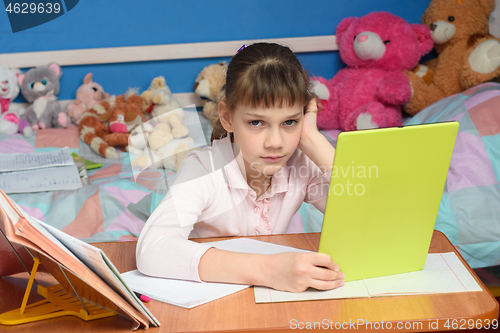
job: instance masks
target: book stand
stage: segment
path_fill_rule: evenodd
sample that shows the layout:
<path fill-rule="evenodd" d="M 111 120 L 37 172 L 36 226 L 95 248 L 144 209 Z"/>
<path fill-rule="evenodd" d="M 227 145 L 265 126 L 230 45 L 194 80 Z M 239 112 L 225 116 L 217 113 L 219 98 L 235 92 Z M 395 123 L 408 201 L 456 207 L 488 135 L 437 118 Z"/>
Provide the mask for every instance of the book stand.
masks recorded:
<path fill-rule="evenodd" d="M 69 315 L 76 316 L 86 321 L 108 317 L 117 315 L 117 313 L 111 311 L 87 301 L 82 300 L 71 283 L 63 269 L 59 264 L 58 265 L 70 286 L 76 296 L 72 296 L 59 284 L 49 287 L 45 287 L 37 283 L 37 293 L 46 299 L 29 305 L 27 303 L 32 286 L 35 279 L 35 275 L 41 260 L 37 257 L 32 255 L 30 251 L 25 247 L 29 254 L 33 257 L 34 263 L 22 303 L 20 308 L 0 314 L 0 324 L 7 325 L 14 325 Z M 10 242 L 0 230 L 3 235 L 24 265 L 19 255 Z"/>

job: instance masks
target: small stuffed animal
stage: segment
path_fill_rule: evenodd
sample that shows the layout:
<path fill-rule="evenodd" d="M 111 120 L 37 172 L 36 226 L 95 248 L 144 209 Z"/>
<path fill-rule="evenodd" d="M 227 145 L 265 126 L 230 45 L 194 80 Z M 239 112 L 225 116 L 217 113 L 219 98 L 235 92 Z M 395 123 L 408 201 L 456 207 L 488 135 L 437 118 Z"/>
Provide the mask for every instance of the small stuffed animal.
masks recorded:
<path fill-rule="evenodd" d="M 141 95 L 144 101 L 142 108 L 146 113 L 150 112 L 152 117 L 160 117 L 162 122 L 168 125 L 174 138 L 181 138 L 188 135 L 189 131 L 187 127 L 183 125 L 184 114 L 179 104 L 175 99 L 166 83 L 164 77 L 160 76 L 153 80 L 148 90 L 144 91 Z"/>
<path fill-rule="evenodd" d="M 66 109 L 67 114 L 69 115 L 74 124 L 78 124 L 81 116 L 85 111 L 89 109 L 93 106 L 110 97 L 109 93 L 105 93 L 101 85 L 97 83 L 92 81 L 92 73 L 88 73 L 84 78 L 83 83 L 76 91 L 76 99 L 67 104 Z"/>
<path fill-rule="evenodd" d="M 22 72 L 16 69 L 10 69 L 1 65 L 0 66 L 0 134 L 6 134 L 11 135 L 18 132 L 21 115 L 26 111 L 21 105 L 12 102 L 18 95 L 20 91 L 19 85 L 16 77 Z M 31 136 L 32 132 L 31 127 L 27 126 L 27 122 L 24 120 L 25 124 L 24 128 L 25 130 L 23 134 L 27 137 Z"/>
<path fill-rule="evenodd" d="M 435 49 L 439 56 L 425 63 L 428 68 L 434 72 L 431 84 L 426 84 L 418 74 L 410 72 L 406 73 L 411 83 L 412 91 L 412 96 L 408 104 L 403 107 L 408 114 L 414 115 L 431 104 L 443 98 L 463 91 L 476 85 L 489 81 L 494 80 L 500 76 L 500 39 L 488 34 L 489 22 L 488 18 L 495 6 L 495 0 L 432 0 L 429 6 L 422 17 L 422 23 L 430 27 Z"/>
<path fill-rule="evenodd" d="M 313 77 L 313 90 L 321 100 L 322 111 L 318 113 L 317 124 L 320 129 L 340 129 L 345 131 L 361 129 L 397 126 L 402 126 L 402 117 L 401 106 L 410 100 L 411 90 L 408 79 L 403 71 L 412 69 L 417 65 L 420 58 L 432 49 L 432 41 L 429 28 L 420 24 L 409 24 L 401 18 L 388 12 L 374 12 L 359 18 L 344 18 L 337 27 L 336 36 L 341 59 L 347 64 L 347 68 L 340 70 L 332 79 L 328 80 Z"/>
<path fill-rule="evenodd" d="M 144 124 L 143 128 L 139 127 L 134 130 L 129 137 L 129 141 L 128 150 L 130 154 L 132 168 L 137 171 L 141 171 L 147 168 L 165 168 L 173 171 L 177 171 L 186 154 L 193 149 L 193 139 L 189 137 L 180 139 L 174 139 L 170 132 L 170 128 L 167 124 L 160 122 L 153 127 L 150 122 Z"/>
<path fill-rule="evenodd" d="M 114 98 L 114 96 L 94 106 L 82 115 L 79 126 L 80 139 L 88 144 L 97 153 L 107 158 L 117 158 L 118 156 L 115 147 L 120 146 L 125 148 L 128 144 L 128 139 L 131 131 L 142 123 L 146 121 L 146 118 L 142 112 L 141 107 L 143 101 L 141 97 L 136 94 L 134 90 L 130 90 L 125 94 Z"/>
<path fill-rule="evenodd" d="M 18 79 L 23 97 L 31 104 L 27 108 L 22 118 L 26 120 L 33 130 L 49 128 L 67 128 L 71 123 L 67 114 L 62 111 L 56 97 L 59 92 L 60 86 L 59 80 L 62 75 L 61 67 L 55 63 L 51 63 L 47 66 L 40 66 L 31 69 L 25 74 L 19 75 Z M 20 125 L 20 131 L 24 130 Z"/>
<path fill-rule="evenodd" d="M 195 92 L 200 98 L 203 104 L 203 114 L 211 121 L 212 125 L 216 124 L 219 118 L 218 111 L 218 102 L 223 99 L 226 91 L 224 90 L 228 65 L 224 62 L 219 62 L 221 63 L 208 65 L 198 74 L 193 88 Z"/>
<path fill-rule="evenodd" d="M 144 101 L 142 108 L 145 113 L 150 113 L 152 117 L 156 117 L 173 110 L 180 108 L 180 104 L 175 100 L 169 87 L 167 86 L 165 78 L 162 75 L 153 79 L 148 90 L 144 91 L 141 95 Z"/>

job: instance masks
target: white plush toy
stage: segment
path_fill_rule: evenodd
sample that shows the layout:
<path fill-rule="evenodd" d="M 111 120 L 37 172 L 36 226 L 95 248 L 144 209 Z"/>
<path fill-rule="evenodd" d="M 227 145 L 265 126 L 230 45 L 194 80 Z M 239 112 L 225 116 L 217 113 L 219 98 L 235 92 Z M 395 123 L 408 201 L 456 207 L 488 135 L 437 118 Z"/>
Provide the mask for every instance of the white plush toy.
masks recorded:
<path fill-rule="evenodd" d="M 6 134 L 11 135 L 17 133 L 19 128 L 20 116 L 25 112 L 25 108 L 19 104 L 11 102 L 18 96 L 20 89 L 17 78 L 21 71 L 17 69 L 10 69 L 4 66 L 0 65 L 0 107 L 1 111 L 0 120 L 0 134 Z M 31 136 L 31 127 L 25 129 L 26 133 L 22 133 L 26 136 Z"/>
<path fill-rule="evenodd" d="M 162 122 L 166 124 L 170 127 L 173 138 L 179 138 L 186 137 L 189 133 L 188 128 L 183 125 L 183 118 L 184 116 L 183 111 L 178 103 L 173 96 L 170 89 L 167 85 L 164 77 L 161 76 L 154 78 L 148 90 L 144 91 L 141 95 L 143 99 L 143 110 L 146 114 L 150 113 L 152 118 L 160 117 Z"/>
<path fill-rule="evenodd" d="M 153 127 L 150 122 L 144 123 L 144 127 L 138 127 L 130 134 L 129 141 L 128 150 L 130 154 L 131 164 L 134 169 L 142 171 L 147 168 L 163 168 L 174 171 L 177 171 L 186 154 L 193 148 L 193 139 L 188 137 L 187 138 L 175 139 L 171 133 L 171 129 L 167 122 L 160 122 Z"/>

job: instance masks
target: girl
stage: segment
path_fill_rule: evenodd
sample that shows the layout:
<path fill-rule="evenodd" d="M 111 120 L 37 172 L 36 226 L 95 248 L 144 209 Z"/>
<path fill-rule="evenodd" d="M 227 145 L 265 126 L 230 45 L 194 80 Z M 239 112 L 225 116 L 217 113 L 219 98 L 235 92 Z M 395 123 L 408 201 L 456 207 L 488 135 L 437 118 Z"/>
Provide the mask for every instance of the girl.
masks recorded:
<path fill-rule="evenodd" d="M 301 292 L 310 287 L 322 290 L 332 289 L 344 285 L 344 275 L 327 254 L 312 252 L 294 252 L 269 255 L 230 252 L 193 242 L 187 238 L 285 233 L 293 216 L 303 202 L 311 203 L 324 213 L 335 149 L 316 128 L 317 105 L 310 91 L 307 73 L 290 49 L 276 44 L 258 43 L 240 49 L 232 59 L 228 67 L 225 90 L 227 96 L 218 104 L 220 121 L 214 128 L 212 135 L 212 146 L 190 153 L 186 156 L 168 193 L 148 220 L 139 237 L 137 248 L 137 267 L 142 273 L 153 276 L 202 281 L 235 283 L 267 286 L 278 290 Z"/>

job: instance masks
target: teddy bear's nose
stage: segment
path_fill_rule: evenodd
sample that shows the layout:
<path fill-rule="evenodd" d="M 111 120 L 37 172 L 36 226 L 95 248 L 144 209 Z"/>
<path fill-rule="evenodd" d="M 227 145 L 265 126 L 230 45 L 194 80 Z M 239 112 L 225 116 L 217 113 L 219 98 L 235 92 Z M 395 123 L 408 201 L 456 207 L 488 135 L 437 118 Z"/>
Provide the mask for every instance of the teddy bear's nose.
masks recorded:
<path fill-rule="evenodd" d="M 199 82 L 196 82 L 194 85 L 193 89 L 195 92 L 199 84 Z"/>
<path fill-rule="evenodd" d="M 358 42 L 362 43 L 366 41 L 368 38 L 369 37 L 365 34 L 361 34 L 363 35 L 360 35 L 356 38 Z"/>
<path fill-rule="evenodd" d="M 431 32 L 432 31 L 434 31 L 437 27 L 438 26 L 434 23 L 430 25 Z"/>

